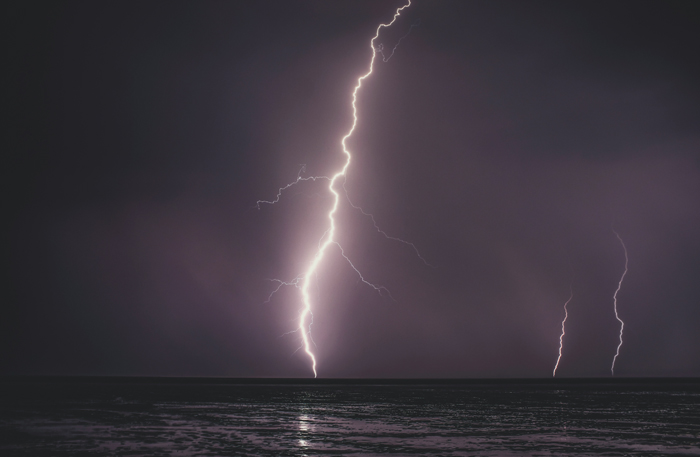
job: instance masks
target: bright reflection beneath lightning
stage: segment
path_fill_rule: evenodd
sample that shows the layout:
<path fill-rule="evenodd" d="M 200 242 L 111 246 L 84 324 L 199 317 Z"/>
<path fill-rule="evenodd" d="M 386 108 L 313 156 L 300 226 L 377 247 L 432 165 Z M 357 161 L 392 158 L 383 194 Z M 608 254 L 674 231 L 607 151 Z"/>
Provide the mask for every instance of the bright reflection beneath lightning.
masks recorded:
<path fill-rule="evenodd" d="M 617 296 L 621 288 L 622 283 L 628 271 L 628 253 L 625 245 L 622 239 L 618 233 L 613 228 L 613 231 L 620 242 L 623 248 L 625 256 L 625 268 L 623 273 L 619 281 L 618 286 L 614 294 L 614 311 L 616 319 L 620 322 L 619 343 L 616 350 L 616 353 L 613 359 L 611 369 L 611 375 L 615 376 L 614 375 L 614 369 L 616 360 L 619 355 L 621 347 L 623 343 L 623 336 L 624 322 L 620 318 L 618 314 L 617 303 Z"/>
<path fill-rule="evenodd" d="M 303 305 L 299 318 L 298 327 L 302 337 L 302 346 L 311 361 L 314 377 L 317 377 L 317 361 L 311 347 L 310 326 L 310 319 L 312 306 L 310 290 L 312 279 L 317 273 L 326 252 L 331 245 L 338 246 L 342 256 L 359 276 L 362 282 L 375 290 L 381 295 L 385 294 L 393 299 L 388 290 L 383 286 L 378 286 L 366 280 L 350 260 L 336 240 L 336 222 L 335 217 L 340 201 L 340 195 L 336 187 L 337 181 L 341 181 L 343 190 L 347 196 L 344 186 L 346 174 L 351 162 L 351 153 L 347 145 L 347 141 L 353 134 L 358 123 L 357 105 L 357 96 L 364 80 L 373 73 L 374 65 L 377 55 L 381 55 L 384 62 L 388 61 L 394 53 L 399 44 L 417 24 L 412 25 L 407 34 L 402 37 L 393 49 L 391 54 L 387 58 L 383 52 L 383 45 L 374 46 L 381 30 L 391 26 L 397 19 L 403 10 L 412 5 L 410 0 L 406 4 L 396 10 L 391 21 L 385 24 L 381 24 L 377 27 L 375 35 L 370 41 L 370 46 L 372 53 L 368 71 L 357 79 L 357 83 L 352 93 L 352 107 L 353 119 L 352 126 L 341 141 L 342 149 L 346 159 L 342 168 L 330 177 L 323 176 L 313 177 L 302 177 L 304 166 L 300 171 L 296 180 L 279 189 L 275 199 L 270 201 L 261 200 L 256 203 L 259 210 L 261 203 L 272 204 L 279 202 L 283 192 L 289 188 L 303 181 L 315 181 L 321 179 L 329 180 L 328 188 L 333 196 L 333 203 L 328 215 L 329 226 L 322 236 L 317 250 L 306 272 L 290 281 L 272 280 L 277 282 L 277 288 L 273 291 L 268 300 L 284 286 L 294 286 L 300 289 Z M 376 229 L 387 238 L 411 245 L 423 262 L 428 263 L 420 256 L 414 244 L 390 236 L 378 228 L 373 216 L 350 202 L 352 206 L 371 218 Z"/>

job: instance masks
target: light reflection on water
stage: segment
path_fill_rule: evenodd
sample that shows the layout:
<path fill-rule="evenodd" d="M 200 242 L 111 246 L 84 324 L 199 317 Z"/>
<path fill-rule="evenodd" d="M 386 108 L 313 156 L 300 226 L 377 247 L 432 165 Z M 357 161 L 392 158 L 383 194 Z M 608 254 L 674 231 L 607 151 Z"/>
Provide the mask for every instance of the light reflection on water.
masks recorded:
<path fill-rule="evenodd" d="M 641 456 L 700 455 L 700 386 L 694 384 L 670 388 L 666 385 L 622 386 L 598 385 L 572 385 L 564 388 L 540 385 L 306 385 L 114 384 L 5 386 L 0 397 L 0 455 L 208 455 L 397 455 L 485 456 L 560 455 L 628 455 Z"/>
<path fill-rule="evenodd" d="M 313 419 L 305 414 L 303 414 L 298 417 L 298 423 L 299 435 L 300 437 L 313 436 L 316 427 L 313 423 Z M 300 438 L 298 441 L 298 446 L 302 451 L 310 447 L 309 443 L 306 439 Z"/>

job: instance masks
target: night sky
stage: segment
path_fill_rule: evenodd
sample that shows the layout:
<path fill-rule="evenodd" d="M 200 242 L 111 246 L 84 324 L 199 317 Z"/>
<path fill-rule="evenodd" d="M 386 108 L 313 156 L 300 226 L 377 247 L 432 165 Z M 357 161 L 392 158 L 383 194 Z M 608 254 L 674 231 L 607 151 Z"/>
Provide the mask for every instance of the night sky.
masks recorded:
<path fill-rule="evenodd" d="M 350 199 L 372 215 L 387 234 L 413 242 L 432 269 L 408 246 L 385 238 L 343 198 L 338 215 L 338 241 L 367 280 L 388 287 L 395 301 L 362 284 L 335 247 L 329 250 L 314 285 L 312 334 L 320 377 L 549 377 L 557 357 L 564 303 L 573 290 L 558 376 L 609 376 L 619 330 L 612 299 L 624 269 L 624 252 L 612 229 L 620 234 L 629 251 L 629 270 L 618 295 L 618 311 L 625 324 L 624 342 L 615 369 L 615 376 L 700 376 L 700 10 L 698 2 L 416 1 L 378 41 L 390 47 L 419 21 L 388 63 L 379 62 L 358 96 L 358 128 L 348 143 L 354 154 L 346 185 Z M 349 96 L 371 59 L 370 38 L 404 1 L 316 1 L 230 2 L 21 2 L 8 10 L 5 173 L 8 285 L 0 320 L 0 374 L 312 377 L 296 326 L 302 303 L 297 288 L 284 288 L 266 303 L 277 278 L 288 281 L 305 271 L 326 228 L 326 214 L 332 203 L 326 182 L 304 182 L 286 192 L 278 204 L 256 209 L 257 200 L 270 200 L 306 166 L 303 176 L 330 175 L 344 162 L 339 141 L 353 123 Z"/>

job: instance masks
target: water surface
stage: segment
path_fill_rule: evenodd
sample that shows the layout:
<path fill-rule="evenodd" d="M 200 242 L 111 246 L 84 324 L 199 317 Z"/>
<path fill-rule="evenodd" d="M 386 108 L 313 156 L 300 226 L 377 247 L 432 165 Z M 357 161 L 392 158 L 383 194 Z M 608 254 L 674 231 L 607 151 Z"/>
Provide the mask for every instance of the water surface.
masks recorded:
<path fill-rule="evenodd" d="M 307 382 L 287 380 L 252 380 L 73 378 L 14 378 L 0 383 L 0 455 L 55 456 L 93 455 L 118 456 L 155 455 L 249 456 L 359 455 L 509 456 L 696 456 L 700 455 L 700 380 L 573 380 L 554 382 L 548 380 L 474 381 L 345 381 Z"/>

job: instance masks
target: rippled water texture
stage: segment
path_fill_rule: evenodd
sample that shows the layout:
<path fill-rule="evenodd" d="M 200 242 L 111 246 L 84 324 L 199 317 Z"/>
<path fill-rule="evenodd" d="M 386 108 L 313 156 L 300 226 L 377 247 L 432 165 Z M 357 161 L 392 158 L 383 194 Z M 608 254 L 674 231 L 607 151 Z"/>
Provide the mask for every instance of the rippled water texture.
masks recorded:
<path fill-rule="evenodd" d="M 49 456 L 98 455 L 384 455 L 505 456 L 602 455 L 615 456 L 700 455 L 700 383 L 696 380 L 684 382 L 569 382 L 565 383 L 507 382 L 360 385 L 356 384 L 234 384 L 184 381 L 37 381 L 16 380 L 0 383 L 0 455 L 44 455 Z"/>

